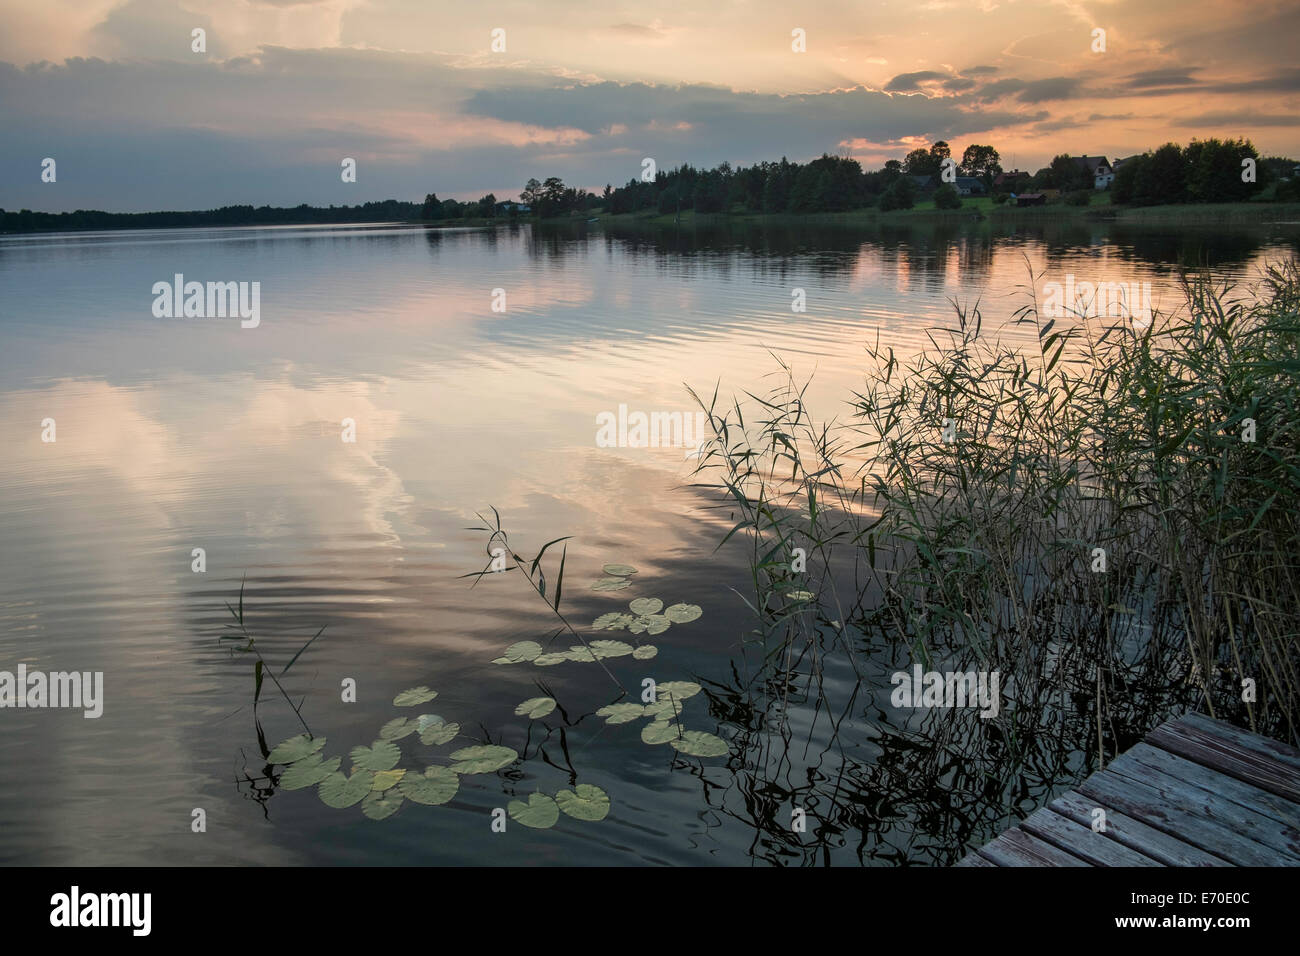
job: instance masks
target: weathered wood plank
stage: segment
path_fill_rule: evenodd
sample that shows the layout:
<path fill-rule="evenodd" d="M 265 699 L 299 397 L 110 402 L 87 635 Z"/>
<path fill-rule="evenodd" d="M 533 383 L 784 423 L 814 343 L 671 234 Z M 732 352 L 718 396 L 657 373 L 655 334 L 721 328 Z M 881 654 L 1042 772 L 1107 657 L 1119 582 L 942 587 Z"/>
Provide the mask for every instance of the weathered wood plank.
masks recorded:
<path fill-rule="evenodd" d="M 1245 807 L 1255 810 L 1294 830 L 1300 823 L 1300 805 L 1240 780 L 1217 772 L 1205 766 L 1140 742 L 1115 761 L 1110 767 L 1125 766 L 1130 762 L 1165 773 Z"/>
<path fill-rule="evenodd" d="M 1084 861 L 1021 830 L 1013 828 L 1007 831 L 979 851 L 982 856 L 1000 866 L 1066 866 L 1083 867 L 1089 865 Z"/>
<path fill-rule="evenodd" d="M 1225 826 L 1242 837 L 1272 849 L 1295 865 L 1300 865 L 1300 834 L 1295 829 L 1255 810 L 1230 801 L 1214 791 L 1203 789 L 1163 771 L 1122 757 L 1113 762 L 1107 772 L 1126 778 L 1137 784 L 1157 791 L 1171 809 Z"/>
<path fill-rule="evenodd" d="M 1241 729 L 1222 721 L 1218 721 L 1200 713 L 1189 713 L 1171 722 L 1174 727 L 1185 725 L 1211 736 L 1226 738 L 1241 749 L 1253 752 L 1270 760 L 1279 762 L 1300 773 L 1300 750 L 1286 743 Z"/>
<path fill-rule="evenodd" d="M 1106 813 L 1106 825 L 1105 836 L 1165 865 L 1179 867 L 1227 867 L 1231 865 L 1227 860 L 1171 836 L 1123 813 L 1106 802 L 1088 798 L 1074 790 L 1059 796 L 1049 805 L 1051 809 L 1081 825 L 1091 827 L 1093 810 L 1100 806 Z"/>
<path fill-rule="evenodd" d="M 1120 866 L 1158 866 L 1162 864 L 1113 840 L 1054 811 L 1048 807 L 1035 812 L 1020 825 L 1020 829 L 1044 841 L 1048 842 L 1077 856 L 1093 866 L 1105 867 Z"/>
<path fill-rule="evenodd" d="M 1180 840 L 1221 856 L 1238 866 L 1275 866 L 1279 864 L 1279 853 L 1216 821 L 1202 810 L 1186 802 L 1174 791 L 1150 786 L 1108 770 L 1091 776 L 1078 787 L 1083 796 L 1106 802 L 1132 817 L 1175 836 Z"/>
<path fill-rule="evenodd" d="M 996 867 L 996 864 L 980 856 L 978 852 L 973 851 L 953 866 L 958 867 Z"/>
<path fill-rule="evenodd" d="M 1248 749 L 1227 738 L 1213 735 L 1190 722 L 1180 719 L 1157 728 L 1146 735 L 1146 743 L 1203 765 L 1295 802 L 1300 802 L 1300 771 L 1261 752 L 1258 748 Z"/>

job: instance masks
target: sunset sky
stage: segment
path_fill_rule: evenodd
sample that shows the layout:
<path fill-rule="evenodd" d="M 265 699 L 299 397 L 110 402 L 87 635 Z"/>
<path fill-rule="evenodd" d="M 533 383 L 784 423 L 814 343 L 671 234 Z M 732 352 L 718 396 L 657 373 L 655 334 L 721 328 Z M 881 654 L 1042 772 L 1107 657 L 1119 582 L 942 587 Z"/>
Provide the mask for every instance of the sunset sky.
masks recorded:
<path fill-rule="evenodd" d="M 56 211 L 89 208 L 123 211 L 207 208 L 229 203 L 340 204 L 392 198 L 516 196 L 526 179 L 553 176 L 595 190 L 639 176 L 642 157 L 653 157 L 661 168 L 849 153 L 870 169 L 941 137 L 959 154 L 971 142 L 997 146 L 1005 168 L 1036 170 L 1058 153 L 1125 156 L 1162 143 L 1209 136 L 1247 136 L 1266 155 L 1300 156 L 1300 69 L 1295 63 L 1300 3 L 1177 0 L 920 2 L 565 2 L 436 3 L 425 0 L 38 0 L 1 0 L 0 13 L 0 208 Z M 342 183 L 339 164 L 345 156 L 358 160 L 358 182 Z M 57 159 L 57 183 L 40 182 L 42 158 Z M 206 30 L 207 53 L 191 53 L 191 30 Z M 506 52 L 490 52 L 492 29 L 505 29 Z M 806 31 L 806 53 L 791 51 L 794 29 Z M 1105 29 L 1106 52 L 1092 52 L 1094 28 Z"/>

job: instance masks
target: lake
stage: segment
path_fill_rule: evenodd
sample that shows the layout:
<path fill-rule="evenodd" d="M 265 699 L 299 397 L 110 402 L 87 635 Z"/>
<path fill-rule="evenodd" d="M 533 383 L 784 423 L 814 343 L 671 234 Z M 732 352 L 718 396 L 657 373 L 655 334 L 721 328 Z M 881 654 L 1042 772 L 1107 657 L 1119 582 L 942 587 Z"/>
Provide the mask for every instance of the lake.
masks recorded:
<path fill-rule="evenodd" d="M 779 729 L 740 649 L 754 627 L 748 559 L 738 538 L 717 547 L 735 520 L 715 493 L 694 486 L 691 441 L 638 442 L 637 414 L 670 430 L 697 410 L 685 387 L 722 398 L 771 388 L 779 357 L 810 382 L 807 404 L 820 418 L 846 417 L 869 338 L 912 352 L 964 302 L 998 326 L 1026 303 L 1029 280 L 1149 283 L 1153 306 L 1176 307 L 1182 265 L 1243 282 L 1300 248 L 1300 225 L 1173 231 L 1102 222 L 1003 226 L 977 223 L 857 229 L 817 224 L 686 229 L 584 225 L 429 230 L 395 225 L 202 229 L 0 237 L 0 402 L 6 464 L 0 476 L 0 670 L 103 672 L 103 716 L 55 708 L 0 710 L 0 861 L 31 864 L 324 864 L 860 865 L 949 864 L 1089 769 L 1087 729 L 1010 779 L 990 777 L 997 741 L 960 760 L 964 745 L 890 709 L 888 673 L 910 661 L 866 647 L 871 681 L 828 663 L 832 715 L 811 697 L 782 699 Z M 282 679 L 285 691 L 331 757 L 371 744 L 394 718 L 432 714 L 460 725 L 453 741 L 425 745 L 414 732 L 396 739 L 407 774 L 449 764 L 457 747 L 508 746 L 521 758 L 491 772 L 461 774 L 455 796 L 439 806 L 406 801 L 384 820 L 323 804 L 314 786 L 288 790 L 260 750 L 302 732 L 302 723 L 267 675 L 254 713 L 256 656 L 229 629 L 242 587 L 245 624 L 274 676 L 323 627 Z M 548 596 L 565 546 L 561 612 L 586 638 L 654 644 L 656 656 L 494 664 L 517 641 L 550 642 L 561 623 L 518 571 L 467 578 L 493 560 L 479 526 L 495 510 L 521 556 L 568 535 L 547 552 Z M 638 702 L 644 678 L 702 687 L 682 704 L 681 724 L 727 741 L 726 755 L 699 757 L 641 739 L 644 721 L 608 722 L 595 711 L 617 701 Z M 259 283 L 259 324 L 244 329 L 238 316 L 155 317 L 156 284 L 183 281 Z M 492 828 L 494 809 L 583 784 L 599 786 L 611 802 L 606 818 Z M 655 636 L 593 631 L 590 623 L 641 598 L 703 609 Z M 609 563 L 635 567 L 628 586 L 593 591 Z M 544 696 L 558 705 L 539 717 L 515 714 L 520 703 Z M 393 698 L 421 685 L 437 698 L 404 708 Z M 614 442 L 597 440 L 600 416 L 625 423 Z M 806 831 L 791 830 L 794 808 L 806 811 Z"/>

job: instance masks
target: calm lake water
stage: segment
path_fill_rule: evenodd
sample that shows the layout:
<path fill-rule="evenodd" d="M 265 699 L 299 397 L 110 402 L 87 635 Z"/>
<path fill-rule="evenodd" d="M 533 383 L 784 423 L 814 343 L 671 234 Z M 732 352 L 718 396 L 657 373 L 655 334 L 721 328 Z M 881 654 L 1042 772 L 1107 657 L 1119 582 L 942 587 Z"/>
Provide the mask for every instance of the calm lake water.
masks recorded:
<path fill-rule="evenodd" d="M 1051 280 L 1150 282 L 1153 305 L 1177 306 L 1180 264 L 1246 280 L 1300 246 L 1300 225 L 1168 233 L 1102 223 L 998 230 L 985 225 L 868 231 L 829 228 L 608 231 L 602 226 L 437 231 L 391 226 L 293 227 L 0 237 L 0 424 L 6 456 L 0 476 L 0 669 L 103 671 L 104 715 L 86 720 L 78 710 L 0 709 L 0 862 L 48 864 L 947 864 L 1087 769 L 1088 734 L 1064 741 L 1064 756 L 991 784 L 920 723 L 903 723 L 888 705 L 888 673 L 907 661 L 876 654 L 867 685 L 831 665 L 824 676 L 840 708 L 828 717 L 812 699 L 785 703 L 786 733 L 774 733 L 744 680 L 739 645 L 752 626 L 748 561 L 737 539 L 714 551 L 734 519 L 693 482 L 683 448 L 599 447 L 595 424 L 602 411 L 693 411 L 685 386 L 724 396 L 769 388 L 778 355 L 812 382 L 808 404 L 819 417 L 845 416 L 869 338 L 909 351 L 960 302 L 979 302 L 987 323 L 1003 323 L 1025 300 L 1029 268 Z M 393 718 L 432 712 L 461 725 L 458 739 L 440 747 L 404 737 L 400 766 L 418 771 L 461 747 L 490 742 L 518 750 L 522 759 L 497 772 L 462 776 L 456 797 L 442 807 L 408 803 L 382 822 L 322 804 L 314 788 L 285 790 L 268 777 L 253 715 L 254 659 L 222 639 L 243 580 L 246 623 L 276 673 L 322 625 L 326 629 L 283 680 L 327 754 L 345 757 Z M 701 606 L 704 616 L 652 638 L 658 656 L 605 662 L 636 701 L 643 677 L 703 685 L 684 706 L 682 724 L 726 739 L 730 755 L 698 759 L 640 740 L 641 721 L 610 725 L 593 713 L 621 694 L 597 663 L 493 665 L 510 643 L 551 638 L 558 622 L 517 573 L 466 580 L 489 561 L 477 517 L 495 506 L 521 555 L 569 534 L 561 611 L 589 638 L 630 636 L 592 632 L 591 620 L 641 597 Z M 155 318 L 153 285 L 184 280 L 260 282 L 260 326 L 244 329 L 237 318 Z M 577 783 L 601 786 L 613 802 L 605 820 L 491 832 L 492 808 Z M 268 679 L 257 713 L 271 747 L 302 729 Z M 592 591 L 611 561 L 638 568 L 629 589 Z M 551 695 L 560 707 L 535 721 L 514 713 L 521 700 Z M 394 707 L 394 695 L 419 684 L 439 693 L 417 708 Z M 808 832 L 790 832 L 792 806 L 807 809 Z M 791 312 L 793 289 L 805 289 L 807 312 Z M 207 832 L 191 832 L 193 809 L 206 811 Z M 193 548 L 205 549 L 206 572 L 192 571 Z M 44 419 L 55 419 L 57 441 L 41 441 Z M 344 680 L 356 681 L 356 702 L 341 700 Z M 343 419 L 355 421 L 355 442 L 342 441 Z"/>

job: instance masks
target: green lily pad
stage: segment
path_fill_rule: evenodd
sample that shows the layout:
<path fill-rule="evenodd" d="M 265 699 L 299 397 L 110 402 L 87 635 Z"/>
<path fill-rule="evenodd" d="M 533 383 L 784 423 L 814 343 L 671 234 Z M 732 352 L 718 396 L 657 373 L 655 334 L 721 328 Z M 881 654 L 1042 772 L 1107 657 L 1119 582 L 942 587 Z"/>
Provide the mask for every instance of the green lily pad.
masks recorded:
<path fill-rule="evenodd" d="M 698 683 L 686 681 L 670 681 L 656 684 L 656 698 L 661 699 L 668 697 L 685 700 L 699 693 L 702 689 Z"/>
<path fill-rule="evenodd" d="M 645 706 L 638 703 L 617 703 L 602 707 L 596 711 L 596 715 L 605 718 L 609 724 L 622 724 L 641 718 L 645 713 Z"/>
<path fill-rule="evenodd" d="M 459 734 L 460 726 L 457 722 L 445 722 L 442 718 L 435 715 L 425 715 L 420 720 L 420 740 L 423 745 L 441 745 L 447 743 Z M 433 719 L 426 722 L 425 717 Z"/>
<path fill-rule="evenodd" d="M 416 722 L 408 718 L 395 718 L 384 725 L 378 734 L 381 739 L 394 741 L 399 740 L 414 732 L 417 728 Z"/>
<path fill-rule="evenodd" d="M 598 659 L 594 652 L 588 648 L 580 645 L 576 645 L 571 647 L 565 655 L 566 660 L 582 662 L 593 662 Z"/>
<path fill-rule="evenodd" d="M 549 653 L 540 655 L 532 662 L 537 666 L 553 666 L 567 661 L 571 659 L 567 651 L 562 653 Z"/>
<path fill-rule="evenodd" d="M 404 801 L 404 797 L 398 792 L 391 791 L 387 792 L 372 792 L 362 800 L 362 811 L 364 815 L 373 820 L 383 820 L 395 813 Z"/>
<path fill-rule="evenodd" d="M 397 706 L 413 706 L 431 701 L 437 696 L 437 692 L 431 690 L 426 686 L 422 685 L 399 693 L 393 700 L 393 704 Z"/>
<path fill-rule="evenodd" d="M 673 623 L 680 624 L 694 621 L 702 616 L 702 608 L 696 605 L 684 604 L 676 604 L 668 607 L 663 614 Z"/>
<path fill-rule="evenodd" d="M 607 575 L 615 577 L 626 577 L 638 573 L 636 568 L 625 564 L 605 564 L 602 570 Z"/>
<path fill-rule="evenodd" d="M 533 720 L 551 713 L 555 708 L 556 702 L 552 697 L 538 697 L 526 700 L 515 708 L 515 715 L 520 716 L 526 716 Z"/>
<path fill-rule="evenodd" d="M 658 614 L 646 615 L 641 619 L 645 624 L 645 632 L 652 636 L 656 636 L 665 632 L 671 626 L 672 622 L 666 615 Z"/>
<path fill-rule="evenodd" d="M 608 629 L 612 630 L 623 629 L 634 619 L 632 615 L 619 612 L 610 612 L 600 616 L 593 621 L 592 627 L 597 630 Z"/>
<path fill-rule="evenodd" d="M 395 769 L 375 773 L 372 788 L 373 791 L 382 792 L 390 789 L 397 784 L 406 774 L 406 770 L 402 769 Z"/>
<path fill-rule="evenodd" d="M 623 589 L 629 587 L 631 583 L 627 578 L 606 577 L 598 580 L 592 585 L 592 590 L 601 591 L 611 591 Z"/>
<path fill-rule="evenodd" d="M 503 658 L 497 659 L 512 662 L 526 662 L 534 660 L 544 652 L 541 645 L 533 641 L 521 641 L 513 644 L 506 648 Z"/>
<path fill-rule="evenodd" d="M 324 737 L 312 738 L 304 734 L 289 738 L 278 745 L 270 751 L 267 759 L 270 764 L 290 764 L 317 752 L 325 745 L 326 741 Z"/>
<path fill-rule="evenodd" d="M 692 730 L 683 732 L 680 738 L 675 737 L 668 741 L 678 751 L 691 756 L 702 757 L 714 757 L 726 755 L 729 751 L 727 743 L 721 738 L 705 732 Z"/>
<path fill-rule="evenodd" d="M 661 744 L 675 738 L 681 730 L 678 726 L 670 722 L 657 720 L 646 725 L 641 732 L 641 739 L 648 744 Z"/>
<path fill-rule="evenodd" d="M 645 705 L 644 715 L 658 721 L 667 721 L 677 716 L 681 713 L 684 706 L 682 699 L 670 696 L 659 694 L 654 704 Z"/>
<path fill-rule="evenodd" d="M 576 819 L 591 821 L 599 821 L 608 814 L 610 807 L 610 798 L 600 787 L 588 784 L 578 784 L 573 791 L 565 789 L 556 793 L 555 801 L 561 811 Z"/>
<path fill-rule="evenodd" d="M 459 776 L 447 767 L 433 766 L 426 769 L 423 775 L 406 774 L 397 787 L 405 797 L 414 802 L 427 805 L 439 805 L 447 803 L 455 796 L 459 785 Z"/>
<path fill-rule="evenodd" d="M 659 613 L 663 607 L 663 603 L 660 599 L 654 598 L 638 598 L 630 602 L 629 607 L 633 614 L 639 616 L 646 616 Z"/>
<path fill-rule="evenodd" d="M 518 800 L 511 800 L 506 807 L 510 817 L 521 824 L 532 828 L 543 829 L 551 827 L 559 820 L 559 809 L 555 800 L 548 796 L 540 793 L 532 793 L 526 803 Z"/>
<path fill-rule="evenodd" d="M 610 658 L 631 655 L 634 651 L 633 646 L 621 641 L 603 639 L 605 640 L 595 640 L 590 643 L 590 650 L 597 658 Z"/>
<path fill-rule="evenodd" d="M 655 645 L 639 645 L 633 652 L 633 658 L 639 660 L 647 660 L 652 659 L 658 654 L 658 649 Z"/>
<path fill-rule="evenodd" d="M 351 758 L 355 767 L 375 772 L 390 770 L 396 765 L 400 757 L 400 750 L 395 743 L 384 740 L 375 740 L 370 747 L 360 746 L 354 747 L 351 753 Z"/>
<path fill-rule="evenodd" d="M 450 769 L 459 774 L 468 774 L 489 773 L 501 769 L 518 759 L 518 753 L 510 748 L 498 745 L 480 745 L 461 749 L 452 753 L 450 757 L 455 762 Z"/>
<path fill-rule="evenodd" d="M 322 759 L 320 754 L 314 754 L 309 757 L 296 762 L 285 770 L 280 779 L 280 786 L 286 790 L 303 789 L 318 784 L 338 770 L 341 763 L 341 757 Z"/>
<path fill-rule="evenodd" d="M 323 803 L 331 807 L 340 809 L 350 807 L 359 802 L 371 792 L 374 775 L 368 770 L 355 770 L 351 776 L 345 776 L 340 772 L 336 772 L 322 780 L 318 788 L 318 794 Z"/>

